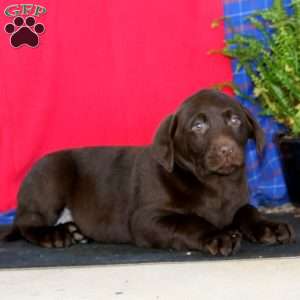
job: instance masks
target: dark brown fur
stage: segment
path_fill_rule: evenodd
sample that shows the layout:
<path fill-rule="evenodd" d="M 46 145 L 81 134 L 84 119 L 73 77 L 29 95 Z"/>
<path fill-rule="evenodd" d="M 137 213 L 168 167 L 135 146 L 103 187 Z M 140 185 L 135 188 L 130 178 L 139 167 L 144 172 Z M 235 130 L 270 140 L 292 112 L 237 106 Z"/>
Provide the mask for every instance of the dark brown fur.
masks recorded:
<path fill-rule="evenodd" d="M 248 204 L 248 193 L 244 167 L 244 148 L 248 138 L 255 138 L 258 150 L 262 153 L 264 140 L 262 131 L 251 115 L 237 102 L 228 96 L 215 91 L 203 90 L 186 100 L 176 113 L 165 119 L 157 131 L 153 144 L 148 147 L 102 147 L 74 149 L 53 153 L 37 162 L 24 180 L 18 195 L 19 202 L 14 227 L 14 232 L 18 231 L 28 241 L 47 247 L 62 247 L 72 245 L 72 240 L 64 225 L 54 226 L 60 214 L 66 206 L 70 209 L 75 223 L 86 237 L 101 242 L 131 243 L 145 247 L 203 250 L 213 254 L 230 255 L 240 247 L 241 234 L 253 241 L 265 243 L 288 243 L 294 240 L 293 230 L 289 225 L 273 223 L 264 219 L 256 209 Z M 236 115 L 241 123 L 236 123 Z"/>

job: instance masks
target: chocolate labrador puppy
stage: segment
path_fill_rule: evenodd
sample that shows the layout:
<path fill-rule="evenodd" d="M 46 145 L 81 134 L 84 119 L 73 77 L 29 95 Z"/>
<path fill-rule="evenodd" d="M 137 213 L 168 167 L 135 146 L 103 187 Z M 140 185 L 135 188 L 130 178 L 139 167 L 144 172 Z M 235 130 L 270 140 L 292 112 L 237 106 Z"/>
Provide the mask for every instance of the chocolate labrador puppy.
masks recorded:
<path fill-rule="evenodd" d="M 30 242 L 46 247 L 65 247 L 82 240 L 83 236 L 99 242 L 112 243 L 131 243 L 143 247 L 171 248 L 181 250 L 202 250 L 212 254 L 231 255 L 239 249 L 242 236 L 255 243 L 281 244 L 294 242 L 294 231 L 288 224 L 276 223 L 267 220 L 252 206 L 248 202 L 248 192 L 245 171 L 244 149 L 247 141 L 250 137 L 256 140 L 258 152 L 262 153 L 264 144 L 264 136 L 262 130 L 250 113 L 231 97 L 213 90 L 202 90 L 185 101 L 176 112 L 165 119 L 158 129 L 152 145 L 145 147 L 100 147 L 65 150 L 47 155 L 35 164 L 23 182 L 18 195 L 19 202 L 15 221 L 10 238 L 18 234 Z M 66 208 L 70 211 L 72 222 L 56 225 L 60 216 Z"/>

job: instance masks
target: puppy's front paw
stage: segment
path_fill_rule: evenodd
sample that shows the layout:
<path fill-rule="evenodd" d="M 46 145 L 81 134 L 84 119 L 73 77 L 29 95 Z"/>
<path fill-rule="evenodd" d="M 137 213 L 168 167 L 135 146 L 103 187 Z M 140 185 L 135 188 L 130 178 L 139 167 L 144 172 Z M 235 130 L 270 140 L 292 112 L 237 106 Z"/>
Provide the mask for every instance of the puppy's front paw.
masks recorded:
<path fill-rule="evenodd" d="M 243 228 L 243 235 L 251 241 L 270 245 L 275 244 L 287 244 L 295 242 L 295 233 L 293 228 L 291 225 L 283 223 L 277 223 L 263 220 L 254 224 L 247 228 Z"/>
<path fill-rule="evenodd" d="M 203 249 L 209 253 L 215 256 L 216 255 L 228 256 L 236 253 L 240 248 L 242 237 L 241 233 L 239 231 L 234 230 L 230 230 L 222 232 L 215 234 L 205 238 L 203 242 Z"/>

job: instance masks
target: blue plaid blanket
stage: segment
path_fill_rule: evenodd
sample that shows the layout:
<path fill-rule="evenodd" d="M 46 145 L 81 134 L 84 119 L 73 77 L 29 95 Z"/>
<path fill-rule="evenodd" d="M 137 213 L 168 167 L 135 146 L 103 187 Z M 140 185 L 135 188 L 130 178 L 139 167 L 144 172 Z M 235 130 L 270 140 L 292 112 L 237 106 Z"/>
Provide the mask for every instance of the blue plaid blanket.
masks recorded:
<path fill-rule="evenodd" d="M 11 224 L 15 216 L 15 210 L 11 210 L 11 211 L 1 214 L 0 212 L 0 224 Z"/>
<path fill-rule="evenodd" d="M 249 186 L 251 194 L 251 203 L 256 206 L 274 206 L 283 204 L 289 201 L 280 161 L 280 155 L 274 142 L 275 134 L 285 129 L 269 117 L 261 116 L 259 106 L 252 103 L 245 99 L 240 98 L 241 103 L 246 107 L 256 116 L 258 121 L 266 133 L 266 148 L 264 160 L 260 161 L 256 153 L 254 142 L 249 143 L 247 149 L 247 171 Z M 229 18 L 230 26 L 225 24 L 225 38 L 230 38 L 235 32 L 248 34 L 259 38 L 259 33 L 250 24 L 247 17 L 257 10 L 262 10 L 268 8 L 273 4 L 273 0 L 224 0 L 224 15 Z M 236 62 L 232 62 L 233 74 L 233 80 L 239 87 L 244 94 L 248 95 L 252 95 L 252 86 L 250 81 L 244 70 L 236 71 Z M 289 10 L 291 0 L 283 0 L 284 6 Z"/>

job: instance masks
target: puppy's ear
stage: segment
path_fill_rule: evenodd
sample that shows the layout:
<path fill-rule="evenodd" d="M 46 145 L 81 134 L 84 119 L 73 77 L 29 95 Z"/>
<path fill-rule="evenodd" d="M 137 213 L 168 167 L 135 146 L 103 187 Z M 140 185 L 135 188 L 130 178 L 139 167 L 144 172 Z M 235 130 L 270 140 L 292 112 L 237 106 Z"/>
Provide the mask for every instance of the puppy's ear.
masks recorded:
<path fill-rule="evenodd" d="M 256 143 L 256 147 L 257 151 L 260 155 L 262 155 L 264 150 L 265 144 L 265 137 L 264 133 L 262 129 L 254 117 L 250 112 L 249 110 L 242 106 L 243 111 L 244 111 L 247 118 L 248 123 L 250 130 L 250 138 L 252 138 L 254 139 Z"/>
<path fill-rule="evenodd" d="M 177 122 L 175 115 L 171 115 L 165 119 L 160 125 L 156 133 L 151 149 L 153 157 L 169 172 L 172 172 L 174 165 L 174 151 L 173 138 L 175 131 Z"/>

